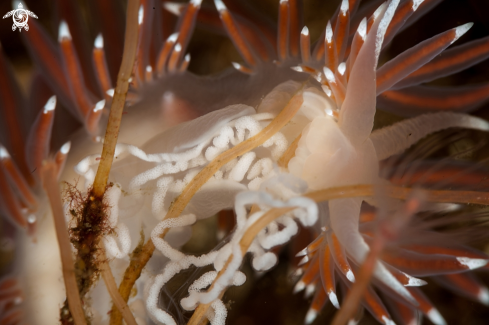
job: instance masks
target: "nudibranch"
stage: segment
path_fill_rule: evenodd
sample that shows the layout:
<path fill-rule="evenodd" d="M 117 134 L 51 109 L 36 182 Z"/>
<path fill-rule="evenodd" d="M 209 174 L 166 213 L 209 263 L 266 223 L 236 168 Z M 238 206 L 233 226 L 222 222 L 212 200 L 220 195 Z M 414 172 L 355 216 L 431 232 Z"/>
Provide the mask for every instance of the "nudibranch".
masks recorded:
<path fill-rule="evenodd" d="M 387 208 L 378 195 L 341 196 L 334 189 L 368 185 L 383 188 L 399 184 L 385 175 L 385 159 L 401 154 L 430 134 L 452 127 L 489 132 L 488 121 L 463 113 L 477 108 L 489 98 L 487 85 L 462 87 L 454 91 L 420 84 L 463 70 L 489 57 L 487 38 L 445 50 L 471 28 L 470 22 L 432 37 L 378 67 L 380 53 L 395 36 L 439 2 L 435 0 L 374 1 L 359 9 L 359 0 L 343 0 L 311 54 L 309 30 L 301 25 L 299 0 L 280 0 L 277 45 L 270 45 L 270 36 L 241 15 L 233 14 L 222 0 L 213 1 L 223 27 L 245 62 L 234 64 L 235 70 L 215 78 L 195 77 L 186 71 L 191 57 L 185 54 L 194 25 L 208 13 L 216 21 L 216 11 L 192 0 L 187 6 L 165 3 L 166 8 L 181 16 L 177 31 L 160 44 L 148 36 L 161 17 L 151 12 L 152 1 L 144 1 L 140 10 L 139 47 L 128 104 L 129 114 L 124 118 L 105 200 L 109 207 L 107 224 L 114 230 L 102 239 L 113 272 L 117 279 L 136 256 L 129 257 L 143 233 L 149 239 L 145 246 L 156 252 L 135 285 L 138 291 L 128 304 L 138 324 L 177 324 L 175 318 L 159 303 L 161 289 L 178 273 L 191 267 L 213 266 L 189 286 L 188 295 L 179 302 L 184 310 L 195 311 L 191 324 L 206 318 L 214 325 L 225 324 L 227 309 L 221 298 L 227 286 L 244 284 L 246 277 L 240 270 L 244 255 L 250 251 L 254 270 L 267 271 L 278 262 L 271 248 L 288 243 L 302 225 L 319 235 L 300 255 L 305 256 L 298 272 L 302 275 L 294 291 L 316 292 L 304 322 L 311 324 L 328 299 L 338 309 L 337 283 L 350 287 L 367 256 L 377 227 L 376 218 L 365 217 L 366 202 L 380 213 L 396 215 L 404 207 L 399 200 Z M 4 110 L 7 131 L 19 137 L 3 141 L 0 150 L 0 211 L 16 225 L 34 232 L 37 219 L 48 210 L 36 171 L 49 154 L 57 98 L 84 128 L 68 142 L 60 142 L 55 158 L 61 181 L 71 182 L 79 176 L 78 189 L 85 192 L 93 183 L 101 146 L 100 137 L 113 92 L 102 35 L 96 38 L 92 52 L 93 70 L 83 67 L 75 37 L 69 32 L 76 22 L 60 21 L 57 46 L 35 21 L 28 34 L 29 46 L 45 78 L 37 80 L 36 104 L 45 103 L 27 132 L 15 128 L 19 123 L 16 108 L 24 105 L 14 85 L 8 97 L 11 106 Z M 394 298 L 390 309 L 399 323 L 412 324 L 420 311 L 435 324 L 445 324 L 444 318 L 417 287 L 427 283 L 418 277 L 435 276 L 463 294 L 489 305 L 489 290 L 465 272 L 487 266 L 488 255 L 460 244 L 399 244 L 393 239 L 392 247 L 375 263 L 372 285 L 381 292 Z M 224 244 L 202 256 L 187 255 L 175 248 L 188 240 L 189 226 L 224 209 L 235 209 L 236 228 Z M 32 268 L 48 258 L 40 244 L 55 248 L 50 222 L 39 224 L 39 244 L 24 244 L 24 268 Z M 94 323 L 107 324 L 110 298 L 104 286 L 98 283 L 89 294 L 92 301 L 89 311 Z M 27 306 L 39 311 L 43 305 L 33 301 L 40 293 L 45 297 L 46 287 L 33 289 L 41 271 L 51 281 L 57 281 L 61 273 L 38 269 L 26 272 Z M 394 319 L 371 286 L 362 303 L 381 324 L 394 324 Z M 410 118 L 373 131 L 376 107 Z M 0 289 L 11 304 L 20 298 L 16 278 L 1 280 Z M 61 289 L 53 291 L 46 318 L 53 322 L 64 295 Z M 21 314 L 16 310 L 0 315 L 20 319 Z M 66 218 L 70 218 L 69 204 L 66 205 Z M 2 58 L 0 68 L 7 70 Z"/>

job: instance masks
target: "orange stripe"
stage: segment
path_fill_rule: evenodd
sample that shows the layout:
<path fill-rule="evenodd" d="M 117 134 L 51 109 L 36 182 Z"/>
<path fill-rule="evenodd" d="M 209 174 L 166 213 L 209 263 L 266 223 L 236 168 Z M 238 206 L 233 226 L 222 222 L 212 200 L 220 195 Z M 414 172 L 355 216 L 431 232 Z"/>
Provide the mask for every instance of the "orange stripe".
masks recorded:
<path fill-rule="evenodd" d="M 489 256 L 482 252 L 478 252 L 473 249 L 464 249 L 464 247 L 444 247 L 440 246 L 418 245 L 406 245 L 401 247 L 420 253 L 425 254 L 436 254 L 449 255 L 459 257 L 465 257 L 481 259 L 489 259 Z"/>
<path fill-rule="evenodd" d="M 12 221 L 21 227 L 25 228 L 27 226 L 27 222 L 25 218 L 21 212 L 21 208 L 11 189 L 10 185 L 7 180 L 7 178 L 3 164 L 0 164 L 0 201 L 5 209 L 4 211 L 8 217 L 10 217 Z"/>
<path fill-rule="evenodd" d="M 304 282 L 306 286 L 310 284 L 316 279 L 318 278 L 319 274 L 320 265 L 319 260 L 319 256 L 316 255 L 311 262 L 301 279 L 302 282 Z"/>
<path fill-rule="evenodd" d="M 351 268 L 347 260 L 347 258 L 343 249 L 339 241 L 335 235 L 336 234 L 332 234 L 331 237 L 332 239 L 330 243 L 331 247 L 331 253 L 333 254 L 334 258 L 335 261 L 340 270 L 346 275 L 348 272 L 352 272 Z"/>
<path fill-rule="evenodd" d="M 307 63 L 310 59 L 310 34 L 305 35 L 301 33 L 300 38 L 301 58 L 303 63 Z"/>
<path fill-rule="evenodd" d="M 407 287 L 406 289 L 410 292 L 413 297 L 418 303 L 419 305 L 416 307 L 419 309 L 425 314 L 429 312 L 433 309 L 434 309 L 433 305 L 429 300 L 422 292 L 420 289 L 411 287 Z"/>
<path fill-rule="evenodd" d="M 289 23 L 288 34 L 289 46 L 290 52 L 293 57 L 297 57 L 299 53 L 299 49 L 300 31 L 303 26 L 300 26 L 301 22 L 301 18 L 302 14 L 300 6 L 302 2 L 298 0 L 289 0 Z"/>
<path fill-rule="evenodd" d="M 176 29 L 179 34 L 178 40 L 177 42 L 181 44 L 183 49 L 187 49 L 186 48 L 190 40 L 190 38 L 195 26 L 196 17 L 200 7 L 195 6 L 191 1 L 186 7 L 183 14 L 182 18 L 178 24 Z"/>
<path fill-rule="evenodd" d="M 481 284 L 476 281 L 470 277 L 463 273 L 459 273 L 455 274 L 448 274 L 443 276 L 444 280 L 445 279 L 453 285 L 459 288 L 458 290 L 462 291 L 473 297 L 477 301 L 479 300 L 478 296 L 482 288 Z"/>
<path fill-rule="evenodd" d="M 91 108 L 93 108 L 93 104 L 90 103 L 85 86 L 83 75 L 79 61 L 72 42 L 70 39 L 65 38 L 60 41 L 60 46 L 64 60 L 66 70 L 68 77 L 68 81 L 71 91 L 72 97 L 76 103 L 81 117 L 85 117 Z"/>
<path fill-rule="evenodd" d="M 60 55 L 57 48 L 55 46 L 52 41 L 36 21 L 32 20 L 29 23 L 30 28 L 28 33 L 22 33 L 28 40 L 27 44 L 30 48 L 31 46 L 34 53 L 33 57 L 38 59 L 35 61 L 45 68 L 42 71 L 49 74 L 48 82 L 50 79 L 56 84 L 55 88 L 61 90 L 66 99 L 71 99 L 70 92 L 64 73 L 60 64 Z"/>
<path fill-rule="evenodd" d="M 323 241 L 324 237 L 323 235 L 320 235 L 311 243 L 307 246 L 307 253 L 309 254 L 314 252 L 319 248 Z"/>
<path fill-rule="evenodd" d="M 164 43 L 158 55 L 157 64 L 156 69 L 160 77 L 165 74 L 166 68 L 166 64 L 170 53 L 174 46 L 175 42 L 169 39 L 167 39 Z"/>
<path fill-rule="evenodd" d="M 254 55 L 248 45 L 246 41 L 242 35 L 240 30 L 229 11 L 226 9 L 220 12 L 221 21 L 222 20 L 231 39 L 240 53 L 241 55 L 248 65 L 252 66 L 256 66 L 256 61 Z"/>
<path fill-rule="evenodd" d="M 283 61 L 287 58 L 288 54 L 288 50 L 287 43 L 289 39 L 288 34 L 289 28 L 288 30 L 289 18 L 289 5 L 288 1 L 281 1 L 279 5 L 279 11 L 278 34 L 278 41 L 277 46 L 279 61 Z"/>
<path fill-rule="evenodd" d="M 396 315 L 402 320 L 401 324 L 417 324 L 417 311 L 413 308 L 411 308 L 400 302 L 394 299 L 390 299 L 386 302 L 393 304 L 390 306 L 392 312 L 392 307 L 394 307 L 396 312 L 397 312 Z"/>
<path fill-rule="evenodd" d="M 426 43 L 421 50 L 415 51 L 404 57 L 398 62 L 394 62 L 397 57 L 392 60 L 385 65 L 386 69 L 380 68 L 377 73 L 376 84 L 377 82 L 377 88 L 383 88 L 383 84 L 389 83 L 390 79 L 396 78 L 406 72 L 406 67 L 412 66 L 419 63 L 419 61 L 424 60 L 429 57 L 450 45 L 456 37 L 456 33 L 453 29 L 440 34 L 426 41 Z M 402 55 L 410 50 L 402 53 Z M 389 65 L 390 62 L 395 63 Z"/>
<path fill-rule="evenodd" d="M 386 309 L 381 302 L 380 299 L 370 286 L 366 292 L 365 291 L 364 301 L 365 303 L 369 308 L 373 316 L 378 320 L 383 323 L 383 318 L 385 317 L 389 319 L 391 319 L 390 315 L 389 314 Z"/>
<path fill-rule="evenodd" d="M 104 49 L 94 48 L 93 51 L 93 60 L 95 68 L 97 80 L 98 81 L 103 94 L 105 94 L 107 90 L 111 89 L 112 85 L 107 65 Z"/>
<path fill-rule="evenodd" d="M 417 171 L 412 172 L 408 175 L 403 175 L 401 176 L 395 175 L 389 179 L 394 184 L 407 186 L 415 184 L 418 185 L 435 185 L 441 182 L 445 182 L 449 181 L 449 184 L 464 186 L 480 186 L 482 183 L 487 182 L 487 174 L 482 171 L 467 172 L 467 167 L 461 167 L 451 166 L 441 167 L 437 170 L 433 170 L 433 166 L 420 166 Z"/>
<path fill-rule="evenodd" d="M 318 291 L 316 293 L 311 304 L 311 308 L 317 311 L 321 310 L 324 306 L 327 300 L 327 296 L 325 290 L 321 287 L 323 286 L 317 286 L 316 290 Z"/>
<path fill-rule="evenodd" d="M 409 251 L 404 251 L 404 254 L 400 251 L 393 253 L 394 252 L 385 251 L 382 255 L 382 260 L 387 263 L 391 264 L 393 266 L 398 268 L 407 273 L 417 275 L 425 275 L 444 274 L 464 271 L 469 269 L 467 266 L 459 262 L 455 257 L 444 255 L 424 255 L 416 253 L 409 253 Z"/>
<path fill-rule="evenodd" d="M 325 245 L 324 253 L 322 261 L 322 271 L 321 275 L 323 286 L 324 292 L 325 290 L 328 294 L 335 291 L 334 270 L 334 266 L 330 250 L 329 245 Z"/>
<path fill-rule="evenodd" d="M 383 47 L 391 39 L 395 36 L 399 29 L 405 22 L 413 13 L 413 0 L 400 3 L 385 33 Z"/>
<path fill-rule="evenodd" d="M 25 137 L 22 131 L 22 127 L 19 121 L 19 113 L 23 111 L 21 105 L 23 104 L 17 100 L 21 98 L 20 90 L 10 69 L 1 49 L 0 50 L 0 107 L 2 108 L 0 111 L 0 118 L 3 120 L 1 124 L 5 127 L 4 134 L 9 136 L 7 137 L 9 144 L 8 148 L 11 152 L 19 166 L 22 172 L 27 179 L 29 183 L 33 184 L 34 181 L 31 176 L 27 167 L 24 149 L 25 149 Z M 20 97 L 16 99 L 16 93 Z"/>
<path fill-rule="evenodd" d="M 350 14 L 349 10 L 343 15 L 340 9 L 338 16 L 339 15 L 336 25 L 336 28 L 334 29 L 335 41 L 337 55 L 337 59 L 340 63 L 343 59 L 346 47 L 346 43 L 348 42 L 349 30 L 350 18 Z"/>
<path fill-rule="evenodd" d="M 0 160 L 0 162 L 4 167 L 11 180 L 14 182 L 24 202 L 26 202 L 30 207 L 32 211 L 37 205 L 37 200 L 26 181 L 10 157 L 5 158 Z"/>
<path fill-rule="evenodd" d="M 472 105 L 489 97 L 489 85 L 473 89 L 468 90 L 461 92 L 451 93 L 447 91 L 444 96 L 431 96 L 428 94 L 415 94 L 407 92 L 403 90 L 399 91 L 384 91 L 381 96 L 388 100 L 394 101 L 404 105 L 416 106 L 428 109 L 444 110 L 445 111 L 457 109 L 458 110 L 463 110 L 468 106 Z M 412 89 L 414 88 L 406 88 L 406 90 Z"/>
<path fill-rule="evenodd" d="M 453 66 L 459 65 L 477 58 L 478 57 L 485 55 L 489 52 L 489 37 L 482 40 L 477 40 L 473 42 L 465 44 L 456 48 L 450 49 L 415 71 L 405 78 L 405 80 L 412 78 L 417 78 L 424 75 L 432 74 L 438 71 L 444 70 Z M 458 49 L 465 48 L 462 52 Z"/>
<path fill-rule="evenodd" d="M 51 132 L 54 120 L 54 110 L 52 110 L 45 112 L 43 108 L 39 113 L 31 129 L 27 143 L 26 150 L 26 155 L 30 169 L 39 173 L 43 160 L 47 158 L 49 152 L 51 136 Z"/>

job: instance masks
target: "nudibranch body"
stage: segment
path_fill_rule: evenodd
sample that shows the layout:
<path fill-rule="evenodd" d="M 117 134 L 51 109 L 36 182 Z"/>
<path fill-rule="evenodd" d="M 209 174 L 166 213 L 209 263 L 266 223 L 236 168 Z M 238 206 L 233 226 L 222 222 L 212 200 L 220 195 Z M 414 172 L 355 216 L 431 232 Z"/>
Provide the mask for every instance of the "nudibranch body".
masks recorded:
<path fill-rule="evenodd" d="M 373 233 L 367 222 L 361 223 L 366 200 L 379 211 L 385 210 L 381 199 L 358 197 L 314 200 L 311 193 L 345 186 L 370 185 L 388 186 L 390 178 L 381 176 L 381 161 L 402 153 L 427 135 L 452 127 L 489 131 L 489 122 L 459 112 L 475 108 L 487 99 L 483 86 L 469 86 L 453 94 L 447 90 L 419 85 L 471 66 L 487 57 L 481 50 L 487 41 L 477 41 L 442 52 L 464 34 L 472 25 L 466 24 L 437 35 L 406 51 L 378 68 L 379 54 L 398 32 L 433 6 L 434 0 L 393 0 L 358 11 L 359 0 L 344 0 L 311 54 L 308 27 L 301 30 L 298 1 L 280 0 L 277 50 L 267 44 L 266 36 L 254 34 L 251 22 L 234 17 L 221 0 L 214 0 L 223 25 L 245 61 L 234 65 L 237 71 L 226 73 L 215 79 L 196 77 L 186 72 L 190 59 L 184 53 L 202 1 L 193 0 L 182 11 L 181 27 L 163 43 L 154 63 L 143 50 L 150 48 L 147 32 L 152 26 L 150 3 L 146 1 L 140 12 L 140 50 L 129 99 L 129 114 L 124 117 L 106 199 L 110 207 L 108 223 L 114 231 L 102 239 L 116 278 L 121 278 L 142 231 L 157 251 L 136 284 L 139 293 L 130 299 L 130 307 L 139 324 L 177 324 L 159 301 L 161 289 L 177 273 L 192 266 L 201 267 L 211 265 L 215 269 L 204 274 L 191 284 L 188 296 L 179 302 L 184 310 L 193 310 L 209 304 L 212 308 L 203 314 L 214 324 L 225 324 L 227 311 L 221 297 L 227 286 L 243 284 L 246 278 L 239 269 L 246 253 L 253 253 L 252 266 L 259 271 L 270 270 L 278 260 L 271 248 L 287 243 L 298 231 L 300 224 L 318 234 L 318 238 L 304 252 L 303 276 L 296 286 L 296 291 L 317 292 L 305 322 L 312 323 L 327 299 L 338 309 L 337 282 L 349 285 L 355 281 L 355 274 L 369 252 Z M 489 303 L 486 287 L 465 276 L 464 272 L 485 266 L 489 259 L 485 254 L 460 245 L 400 246 L 393 242 L 397 254 L 387 254 L 376 263 L 373 283 L 378 290 L 396 297 L 392 310 L 402 323 L 410 324 L 421 310 L 434 324 L 444 324 L 443 318 L 417 287 L 426 283 L 419 276 L 439 276 L 446 281 L 469 281 L 475 289 L 465 294 L 485 304 Z M 67 23 L 61 22 L 59 32 L 59 52 L 53 51 L 63 65 L 62 71 L 42 59 L 39 63 L 59 99 L 84 126 L 83 134 L 72 139 L 72 150 L 68 158 L 69 144 L 62 146 L 56 156 L 62 181 L 72 182 L 75 175 L 81 176 L 78 188 L 85 192 L 93 181 L 102 143 L 95 141 L 103 129 L 105 101 L 111 101 L 110 80 L 103 61 L 103 40 L 97 37 L 93 54 L 98 83 L 98 104 L 86 88 Z M 235 210 L 237 227 L 227 242 L 218 249 L 201 256 L 188 256 L 174 248 L 188 240 L 188 226 L 230 207 Z M 24 244 L 27 292 L 32 297 L 47 297 L 47 287 L 34 288 L 34 282 L 43 282 L 52 288 L 61 275 L 48 269 L 32 269 L 32 263 L 46 263 L 45 246 L 56 248 L 49 222 L 43 222 L 39 236 L 40 245 Z M 1 146 L 0 183 L 2 190 L 2 211 L 23 227 L 27 224 L 20 202 L 29 201 L 31 190 L 21 178 L 12 192 L 8 187 L 19 171 L 12 167 L 9 151 Z M 54 99 L 50 99 L 33 124 L 26 146 L 38 148 L 27 154 L 29 167 L 38 167 L 47 156 L 53 120 Z M 111 299 L 101 283 L 89 294 L 93 300 L 90 310 L 95 323 L 107 324 Z M 363 304 L 380 323 L 393 324 L 393 319 L 373 289 L 369 288 Z M 403 115 L 418 115 L 382 129 L 372 130 L 377 107 Z M 42 322 L 57 318 L 56 310 L 65 296 L 60 288 L 48 299 L 38 299 L 50 305 Z M 196 189 L 180 212 L 171 218 L 166 217 L 192 186 Z M 456 99 L 449 108 L 457 112 L 440 111 L 436 100 L 449 95 Z M 45 307 L 33 298 L 26 302 L 38 312 Z M 44 196 L 37 185 L 38 194 L 27 212 L 36 212 L 36 200 Z M 403 209 L 398 201 L 391 214 Z M 42 30 L 38 26 L 33 22 L 32 32 Z M 73 82 L 63 85 L 63 77 Z M 17 151 L 10 142 L 8 150 Z"/>

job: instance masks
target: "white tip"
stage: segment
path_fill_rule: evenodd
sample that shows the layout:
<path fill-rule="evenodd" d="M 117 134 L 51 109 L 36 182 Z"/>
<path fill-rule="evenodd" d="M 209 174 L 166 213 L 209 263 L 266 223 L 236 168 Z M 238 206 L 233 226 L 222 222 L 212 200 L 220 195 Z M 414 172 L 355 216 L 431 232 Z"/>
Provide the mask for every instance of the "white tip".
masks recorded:
<path fill-rule="evenodd" d="M 481 287 L 479 292 L 478 294 L 478 298 L 481 303 L 487 306 L 488 304 L 489 306 L 489 290 L 485 287 Z"/>
<path fill-rule="evenodd" d="M 463 25 L 459 26 L 455 28 L 455 34 L 456 34 L 455 38 L 452 42 L 452 43 L 456 41 L 456 40 L 462 36 L 472 27 L 474 23 L 470 22 L 472 23 L 467 23 Z"/>
<path fill-rule="evenodd" d="M 303 289 L 307 286 L 305 284 L 302 280 L 298 282 L 294 287 L 293 292 L 294 294 L 299 292 L 303 290 L 305 290 Z"/>
<path fill-rule="evenodd" d="M 304 72 L 303 68 L 299 66 L 295 66 L 290 68 L 293 70 L 299 72 Z"/>
<path fill-rule="evenodd" d="M 36 222 L 37 220 L 37 219 L 36 215 L 32 214 L 29 214 L 27 218 L 28 223 L 32 224 Z"/>
<path fill-rule="evenodd" d="M 180 43 L 177 43 L 174 48 L 174 51 L 179 52 L 182 50 L 182 47 Z"/>
<path fill-rule="evenodd" d="M 71 40 L 71 36 L 68 25 L 67 25 L 66 21 L 62 20 L 59 26 L 58 41 L 61 42 L 64 38 Z"/>
<path fill-rule="evenodd" d="M 346 64 L 347 63 L 343 62 L 339 64 L 338 68 L 338 72 L 342 75 L 344 75 L 344 74 L 346 70 Z"/>
<path fill-rule="evenodd" d="M 317 312 L 317 311 L 311 308 L 307 313 L 305 319 L 305 324 L 308 325 L 312 323 L 316 318 L 318 313 Z"/>
<path fill-rule="evenodd" d="M 304 256 L 303 260 L 302 258 L 298 265 L 299 266 L 306 264 L 309 260 L 309 258 L 306 254 L 306 256 Z"/>
<path fill-rule="evenodd" d="M 373 15 L 374 21 L 378 18 L 381 13 L 386 5 L 387 5 L 387 2 L 385 2 L 381 5 L 375 10 Z"/>
<path fill-rule="evenodd" d="M 152 71 L 152 66 L 150 65 L 149 64 L 146 68 L 146 72 L 151 73 Z"/>
<path fill-rule="evenodd" d="M 355 282 L 355 277 L 352 271 L 350 270 L 348 270 L 346 274 L 346 276 L 349 281 L 353 283 Z"/>
<path fill-rule="evenodd" d="M 201 7 L 200 6 L 202 2 L 202 0 L 191 0 L 190 3 L 197 7 Z"/>
<path fill-rule="evenodd" d="M 288 0 L 280 0 L 280 3 L 288 3 Z"/>
<path fill-rule="evenodd" d="M 320 84 L 323 80 L 323 78 L 321 73 L 319 72 L 317 72 L 313 74 L 313 76 Z"/>
<path fill-rule="evenodd" d="M 237 70 L 239 71 L 241 69 L 241 65 L 239 63 L 233 62 L 232 63 L 233 67 Z"/>
<path fill-rule="evenodd" d="M 347 325 L 357 325 L 358 323 L 356 320 L 352 319 L 348 321 Z"/>
<path fill-rule="evenodd" d="M 325 76 L 329 83 L 330 82 L 335 83 L 335 78 L 334 74 L 329 68 L 325 67 L 323 69 Z"/>
<path fill-rule="evenodd" d="M 185 63 L 186 62 L 190 62 L 191 57 L 190 53 L 187 53 L 184 58 Z"/>
<path fill-rule="evenodd" d="M 309 31 L 307 26 L 304 26 L 301 32 L 302 35 L 307 36 L 309 35 Z"/>
<path fill-rule="evenodd" d="M 307 247 L 305 248 L 296 254 L 296 257 L 299 257 L 307 255 Z"/>
<path fill-rule="evenodd" d="M 170 35 L 167 40 L 168 43 L 175 43 L 178 38 L 179 34 L 180 33 L 174 33 Z"/>
<path fill-rule="evenodd" d="M 327 86 L 325 85 L 323 85 L 321 86 L 323 90 L 328 97 L 331 97 L 332 93 L 331 89 Z"/>
<path fill-rule="evenodd" d="M 95 108 L 94 107 L 93 112 L 97 112 L 101 110 L 105 107 L 105 100 L 106 99 L 102 100 L 96 103 Z"/>
<path fill-rule="evenodd" d="M 415 11 L 418 9 L 419 5 L 423 3 L 425 1 L 423 0 L 413 0 L 413 3 L 412 10 Z"/>
<path fill-rule="evenodd" d="M 43 113 L 46 114 L 49 112 L 54 110 L 56 106 L 56 97 L 54 94 L 53 96 L 49 98 L 46 104 L 45 104 Z"/>
<path fill-rule="evenodd" d="M 403 274 L 408 277 L 409 281 L 407 282 L 409 283 L 404 286 L 422 286 L 427 284 L 427 282 L 421 279 L 416 278 L 409 275 L 405 273 Z"/>
<path fill-rule="evenodd" d="M 141 4 L 139 9 L 138 16 L 138 24 L 141 25 L 143 21 L 144 17 L 144 6 L 142 5 Z"/>
<path fill-rule="evenodd" d="M 329 292 L 328 296 L 330 301 L 332 304 L 336 309 L 340 309 L 340 307 L 337 296 L 336 295 L 334 292 Z"/>
<path fill-rule="evenodd" d="M 4 147 L 0 145 L 0 159 L 10 158 L 10 156 L 8 152 Z"/>
<path fill-rule="evenodd" d="M 314 284 L 311 284 L 307 285 L 304 296 L 306 299 L 312 296 L 315 291 L 316 285 Z"/>
<path fill-rule="evenodd" d="M 385 325 L 396 325 L 395 322 L 390 319 L 386 316 L 382 316 L 382 320 L 383 320 Z"/>
<path fill-rule="evenodd" d="M 397 8 L 399 4 L 400 0 L 392 0 L 388 2 L 388 6 L 381 20 L 377 31 L 376 40 L 376 45 L 375 54 L 376 58 L 378 58 L 380 54 L 380 50 L 381 50 L 384 39 L 385 34 L 388 28 Z"/>
<path fill-rule="evenodd" d="M 100 49 L 102 49 L 104 45 L 103 37 L 101 33 L 96 37 L 94 44 L 95 48 Z"/>
<path fill-rule="evenodd" d="M 219 12 L 227 10 L 226 6 L 225 5 L 222 1 L 223 0 L 214 0 L 215 5 L 217 9 Z"/>
<path fill-rule="evenodd" d="M 217 230 L 216 236 L 218 240 L 222 240 L 226 234 L 226 232 L 222 230 Z"/>
<path fill-rule="evenodd" d="M 304 272 L 302 268 L 298 268 L 295 272 L 294 270 L 293 277 L 297 277 L 301 276 Z"/>
<path fill-rule="evenodd" d="M 67 142 L 61 146 L 60 151 L 61 153 L 65 155 L 68 154 L 71 148 L 71 141 L 69 141 Z"/>
<path fill-rule="evenodd" d="M 340 9 L 343 15 L 347 15 L 346 14 L 349 8 L 349 0 L 343 0 L 341 4 L 341 5 Z"/>
<path fill-rule="evenodd" d="M 332 42 L 333 35 L 333 31 L 331 26 L 331 22 L 329 20 L 326 27 L 326 31 L 325 38 L 328 44 Z"/>
<path fill-rule="evenodd" d="M 162 4 L 164 9 L 165 9 L 169 12 L 177 16 L 180 16 L 181 13 L 185 5 L 185 4 L 173 2 L 165 2 Z"/>
<path fill-rule="evenodd" d="M 15 297 L 13 302 L 15 305 L 19 305 L 20 304 L 24 301 L 23 298 L 18 296 L 19 297 Z"/>
<path fill-rule="evenodd" d="M 112 97 L 114 96 L 114 92 L 115 92 L 114 88 L 107 90 L 106 93 L 108 96 Z"/>
<path fill-rule="evenodd" d="M 365 41 L 367 32 L 367 19 L 364 17 L 361 22 L 357 30 L 357 32 L 364 41 Z"/>
<path fill-rule="evenodd" d="M 466 266 L 470 269 L 474 269 L 479 268 L 486 265 L 489 261 L 489 260 L 483 259 L 479 259 L 464 257 L 457 257 L 458 262 Z"/>
<path fill-rule="evenodd" d="M 446 322 L 440 313 L 434 308 L 432 308 L 432 309 L 428 311 L 427 316 L 430 320 L 430 321 L 436 325 L 446 325 Z"/>

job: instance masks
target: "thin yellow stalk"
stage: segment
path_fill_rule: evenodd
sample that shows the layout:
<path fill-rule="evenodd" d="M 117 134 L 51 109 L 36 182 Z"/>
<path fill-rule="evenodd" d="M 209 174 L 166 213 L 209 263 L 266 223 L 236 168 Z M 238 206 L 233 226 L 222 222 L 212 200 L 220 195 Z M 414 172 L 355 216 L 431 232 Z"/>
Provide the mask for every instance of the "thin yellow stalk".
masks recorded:
<path fill-rule="evenodd" d="M 154 251 L 155 247 L 151 239 L 143 245 L 138 245 L 132 254 L 129 267 L 125 270 L 124 276 L 119 287 L 119 291 L 121 298 L 122 296 L 123 301 L 127 302 L 129 298 L 132 289 L 136 281 L 140 276 L 143 269 L 148 262 L 152 255 Z M 122 316 L 118 308 L 113 304 L 110 320 L 110 325 L 122 325 Z"/>
<path fill-rule="evenodd" d="M 42 178 L 43 184 L 49 199 L 53 216 L 60 254 L 62 266 L 63 277 L 65 285 L 69 310 L 76 325 L 87 325 L 83 309 L 75 275 L 75 271 L 70 242 L 68 235 L 61 198 L 61 194 L 57 180 L 58 169 L 55 163 L 50 161 L 44 163 L 42 167 Z"/>
<path fill-rule="evenodd" d="M 132 73 L 137 50 L 138 38 L 138 15 L 140 0 L 129 0 L 127 5 L 126 22 L 124 49 L 121 66 L 119 72 L 116 86 L 110 111 L 108 123 L 105 135 L 103 149 L 99 165 L 93 186 L 92 194 L 97 198 L 102 198 L 104 194 L 108 179 L 113 159 L 121 121 L 130 79 Z"/>
<path fill-rule="evenodd" d="M 470 204 L 489 205 L 489 192 L 467 191 L 435 190 L 423 190 L 426 194 L 426 201 L 437 203 L 451 203 Z M 317 202 L 329 200 L 334 196 L 334 199 L 356 197 L 374 197 L 374 185 L 355 185 L 353 186 L 349 186 L 332 188 L 311 192 L 305 195 Z M 414 189 L 412 188 L 393 186 L 387 186 L 383 190 L 384 194 L 389 197 L 399 199 L 405 199 L 411 194 Z"/>
<path fill-rule="evenodd" d="M 285 168 L 287 167 L 290 160 L 295 156 L 295 152 L 298 146 L 298 144 L 302 134 L 300 134 L 292 143 L 287 149 L 280 159 L 277 161 L 278 166 Z"/>
<path fill-rule="evenodd" d="M 114 305 L 122 315 L 123 318 L 127 325 L 138 325 L 126 302 L 122 298 L 117 287 L 117 285 L 112 273 L 108 262 L 105 254 L 105 250 L 101 247 L 100 249 L 102 253 L 100 257 L 101 261 L 100 264 L 100 268 L 101 274 Z"/>

